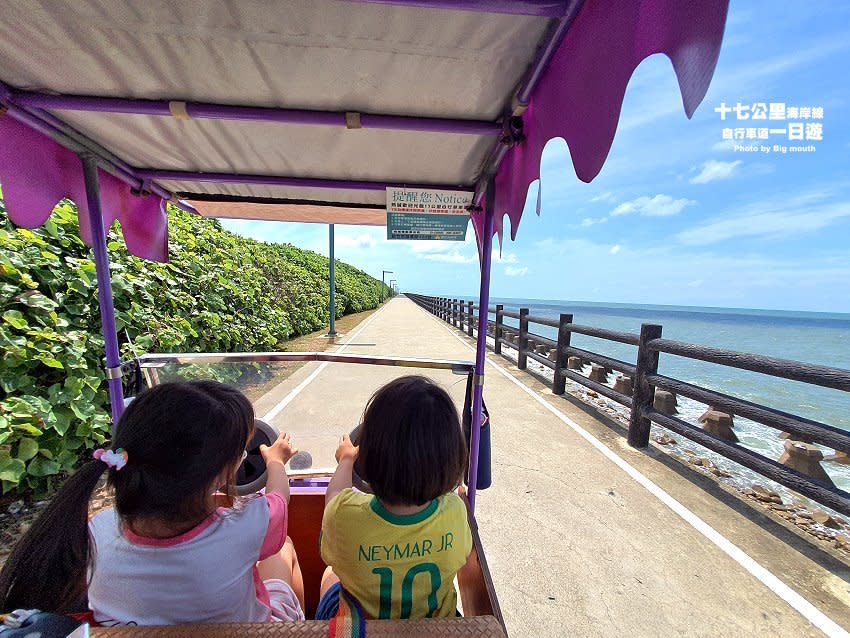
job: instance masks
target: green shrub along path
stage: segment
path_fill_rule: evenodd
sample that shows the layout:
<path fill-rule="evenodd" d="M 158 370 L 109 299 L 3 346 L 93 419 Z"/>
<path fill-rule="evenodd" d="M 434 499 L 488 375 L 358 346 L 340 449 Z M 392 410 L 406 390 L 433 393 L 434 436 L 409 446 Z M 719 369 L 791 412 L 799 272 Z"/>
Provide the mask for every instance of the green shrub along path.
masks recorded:
<path fill-rule="evenodd" d="M 3 494 L 48 493 L 61 473 L 70 470 L 87 451 L 105 441 L 109 431 L 108 400 L 103 370 L 103 350 L 93 254 L 78 236 L 76 207 L 68 201 L 59 205 L 43 228 L 32 230 L 13 227 L 0 201 L 0 451 L 0 482 Z M 285 349 L 286 339 L 328 326 L 328 258 L 290 245 L 268 244 L 225 232 L 218 222 L 171 209 L 169 218 L 170 262 L 163 265 L 129 256 L 116 228 L 109 233 L 108 242 L 117 324 L 123 359 L 143 352 L 262 351 Z M 379 303 L 381 283 L 355 267 L 336 261 L 336 316 L 376 308 Z"/>

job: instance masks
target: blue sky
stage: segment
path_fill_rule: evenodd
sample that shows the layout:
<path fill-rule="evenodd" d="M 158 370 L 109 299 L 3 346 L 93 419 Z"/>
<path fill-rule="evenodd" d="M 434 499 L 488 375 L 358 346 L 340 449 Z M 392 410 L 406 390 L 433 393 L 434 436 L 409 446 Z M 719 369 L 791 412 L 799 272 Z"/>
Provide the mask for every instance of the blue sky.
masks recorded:
<path fill-rule="evenodd" d="M 732 0 L 723 48 L 711 88 L 691 121 L 685 117 L 672 67 L 666 57 L 654 56 L 641 63 L 628 86 L 618 131 L 604 169 L 590 185 L 576 179 L 566 144 L 560 138 L 549 142 L 542 161 L 542 215 L 537 218 L 529 204 L 514 243 L 507 236 L 501 254 L 494 259 L 491 295 L 502 297 L 850 312 L 850 178 L 847 165 L 850 147 L 850 3 L 786 3 Z M 424 242 L 386 241 L 384 228 L 336 227 L 336 257 L 380 277 L 381 270 L 393 270 L 401 289 L 429 294 L 477 296 L 479 270 L 471 230 L 466 242 Z M 723 128 L 739 126 L 731 112 L 724 123 L 714 109 L 722 103 L 737 104 L 782 102 L 788 106 L 823 108 L 822 131 L 822 141 L 791 142 L 774 133 L 768 140 L 744 140 L 738 144 L 814 144 L 816 151 L 807 153 L 735 152 L 732 141 L 723 141 Z M 224 227 L 261 240 L 286 242 L 327 254 L 327 226 L 224 220 Z M 528 203 L 536 199 L 536 185 L 532 185 Z"/>

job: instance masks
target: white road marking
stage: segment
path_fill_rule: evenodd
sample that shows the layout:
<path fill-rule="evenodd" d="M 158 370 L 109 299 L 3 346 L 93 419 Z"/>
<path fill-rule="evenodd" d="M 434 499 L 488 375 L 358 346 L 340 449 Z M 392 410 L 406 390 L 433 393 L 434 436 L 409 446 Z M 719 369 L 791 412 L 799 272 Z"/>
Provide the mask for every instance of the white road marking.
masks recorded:
<path fill-rule="evenodd" d="M 263 421 L 270 422 L 327 367 L 330 362 L 322 362 L 314 371 L 262 417 Z M 348 342 L 333 352 L 340 355 L 349 345 L 358 345 L 352 342 L 387 306 L 385 305 L 368 318 L 354 333 L 349 336 Z"/>
<path fill-rule="evenodd" d="M 850 638 L 850 634 L 812 604 L 681 503 L 617 454 L 577 423 L 568 417 L 511 374 L 505 369 L 487 357 L 487 362 L 504 376 L 520 388 L 568 426 L 686 522 L 709 540 L 784 601 L 830 638 Z M 442 326 L 467 348 L 476 351 L 467 342 L 447 326 Z"/>

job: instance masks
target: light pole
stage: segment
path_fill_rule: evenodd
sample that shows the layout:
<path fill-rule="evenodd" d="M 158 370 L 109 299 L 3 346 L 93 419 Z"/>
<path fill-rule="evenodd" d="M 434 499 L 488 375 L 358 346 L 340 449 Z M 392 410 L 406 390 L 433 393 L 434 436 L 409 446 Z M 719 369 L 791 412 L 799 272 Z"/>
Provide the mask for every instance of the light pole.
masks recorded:
<path fill-rule="evenodd" d="M 329 331 L 328 336 L 332 337 L 336 336 L 335 325 L 335 270 L 334 241 L 334 225 L 329 223 L 329 311 L 330 315 L 329 320 Z"/>
<path fill-rule="evenodd" d="M 383 303 L 384 299 L 384 285 L 385 287 L 384 279 L 386 274 L 393 274 L 393 271 L 383 270 L 382 273 L 382 284 L 380 292 L 380 303 Z"/>
<path fill-rule="evenodd" d="M 393 284 L 397 284 L 397 280 L 393 279 L 391 279 L 389 283 L 390 293 L 391 291 L 391 296 L 395 296 L 396 294 L 396 289 Z"/>

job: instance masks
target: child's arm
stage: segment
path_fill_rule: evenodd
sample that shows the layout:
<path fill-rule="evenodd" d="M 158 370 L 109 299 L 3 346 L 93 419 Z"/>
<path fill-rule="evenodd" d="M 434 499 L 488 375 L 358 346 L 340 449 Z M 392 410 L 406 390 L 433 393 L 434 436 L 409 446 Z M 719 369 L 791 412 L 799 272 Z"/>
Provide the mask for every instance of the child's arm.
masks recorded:
<path fill-rule="evenodd" d="M 290 497 L 289 480 L 284 464 L 299 451 L 292 445 L 290 435 L 286 433 L 281 433 L 278 438 L 271 446 L 261 445 L 260 451 L 267 468 L 267 474 L 266 493 L 275 492 L 281 494 L 288 503 Z"/>
<path fill-rule="evenodd" d="M 341 439 L 335 454 L 338 466 L 327 488 L 325 501 L 326 505 L 340 492 L 344 489 L 352 487 L 352 475 L 354 462 L 357 456 L 358 448 L 352 443 L 348 434 L 345 434 Z"/>

